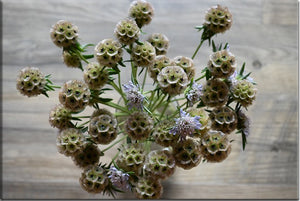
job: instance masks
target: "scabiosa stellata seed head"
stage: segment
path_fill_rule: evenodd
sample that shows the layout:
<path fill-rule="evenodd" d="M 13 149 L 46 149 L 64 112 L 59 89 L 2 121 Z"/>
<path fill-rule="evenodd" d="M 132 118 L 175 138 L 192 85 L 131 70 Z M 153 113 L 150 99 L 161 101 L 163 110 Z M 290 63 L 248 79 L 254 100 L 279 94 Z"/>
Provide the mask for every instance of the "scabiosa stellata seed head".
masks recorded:
<path fill-rule="evenodd" d="M 211 130 L 207 132 L 207 133 L 201 140 L 201 152 L 203 156 L 203 160 L 204 159 L 208 162 L 220 162 L 226 159 L 229 154 L 231 151 L 231 145 L 226 135 L 220 131 Z"/>
<path fill-rule="evenodd" d="M 77 26 L 73 25 L 71 22 L 63 20 L 59 20 L 56 24 L 53 25 L 50 31 L 50 35 L 53 42 L 53 43 L 59 47 L 63 47 L 66 48 L 76 44 L 78 36 L 78 30 Z"/>
<path fill-rule="evenodd" d="M 156 53 L 156 55 L 164 55 L 166 54 L 169 47 L 169 40 L 164 34 L 158 33 L 152 33 L 147 40 L 149 42 L 150 42 L 153 47 L 155 47 Z"/>
<path fill-rule="evenodd" d="M 236 101 L 242 105 L 242 106 L 247 107 L 252 104 L 256 97 L 256 94 L 257 90 L 254 85 L 253 83 L 246 79 L 242 80 L 239 80 L 233 84 L 232 88 L 231 86 L 231 91 L 235 100 Z"/>
<path fill-rule="evenodd" d="M 192 59 L 187 57 L 182 56 L 178 56 L 173 59 L 173 60 L 175 64 L 175 65 L 179 66 L 184 70 L 188 77 L 188 80 L 191 80 L 195 75 L 195 69 L 194 64 Z"/>
<path fill-rule="evenodd" d="M 73 162 L 74 160 L 75 165 L 81 168 L 85 168 L 90 165 L 94 165 L 98 164 L 100 157 L 101 153 L 99 147 L 91 143 L 85 143 L 81 151 L 80 151 L 73 156 L 72 157 Z"/>
<path fill-rule="evenodd" d="M 202 92 L 203 88 L 202 85 L 195 82 L 193 82 L 192 86 L 188 88 L 187 89 L 185 95 L 188 101 L 187 101 L 188 106 L 192 106 L 196 103 L 199 102 L 203 93 Z"/>
<path fill-rule="evenodd" d="M 140 199 L 159 199 L 161 196 L 163 192 L 163 188 L 159 179 L 154 178 L 150 177 L 139 177 L 139 179 L 134 188 L 134 192 L 136 197 Z"/>
<path fill-rule="evenodd" d="M 133 61 L 136 66 L 143 67 L 147 67 L 151 66 L 154 62 L 156 56 L 155 52 L 155 48 L 148 42 L 146 41 L 142 43 L 144 44 L 137 44 L 133 47 L 131 55 Z"/>
<path fill-rule="evenodd" d="M 135 19 L 136 22 L 139 28 L 150 23 L 154 14 L 152 5 L 148 2 L 143 0 L 136 0 L 131 3 L 129 10 L 129 16 Z"/>
<path fill-rule="evenodd" d="M 55 127 L 59 129 L 63 129 L 73 127 L 71 121 L 72 116 L 71 115 L 71 111 L 63 106 L 64 105 L 58 104 L 60 105 L 56 105 L 50 112 L 49 117 L 49 122 L 52 127 Z"/>
<path fill-rule="evenodd" d="M 209 57 L 208 68 L 212 76 L 218 78 L 227 78 L 233 74 L 236 68 L 235 56 L 230 52 L 227 50 L 222 50 L 214 53 Z"/>
<path fill-rule="evenodd" d="M 22 69 L 19 74 L 16 81 L 16 87 L 22 95 L 29 96 L 27 97 L 36 96 L 41 94 L 46 91 L 45 90 L 44 88 L 46 84 L 45 76 L 42 73 L 38 68 L 34 67 L 26 67 Z"/>
<path fill-rule="evenodd" d="M 71 54 L 66 50 L 64 50 L 63 53 L 63 60 L 66 66 L 68 67 L 75 68 L 79 68 L 81 64 L 81 59 L 75 54 Z"/>
<path fill-rule="evenodd" d="M 79 129 L 72 128 L 68 128 L 63 130 L 58 134 L 57 139 L 57 146 L 59 153 L 63 154 L 67 156 L 73 156 L 75 155 L 82 150 L 85 140 L 85 138 L 83 134 Z"/>
<path fill-rule="evenodd" d="M 163 68 L 158 75 L 157 78 L 158 83 L 163 92 L 168 94 L 172 96 L 173 95 L 178 95 L 182 93 L 186 88 L 188 84 L 188 79 L 187 75 L 183 69 L 181 67 L 177 66 L 168 66 L 164 68 Z"/>
<path fill-rule="evenodd" d="M 98 90 L 100 89 L 108 82 L 109 78 L 109 74 L 105 66 L 100 65 L 97 63 L 89 63 L 84 71 L 84 80 L 90 89 Z"/>
<path fill-rule="evenodd" d="M 229 11 L 227 7 L 223 7 L 219 5 L 211 7 L 207 12 L 206 12 L 204 24 L 211 32 L 215 34 L 224 32 L 230 28 L 232 24 L 232 15 Z"/>
<path fill-rule="evenodd" d="M 71 80 L 66 82 L 65 82 L 60 92 L 59 93 L 59 99 L 60 103 L 73 112 L 78 112 L 84 110 L 87 105 L 88 105 L 90 96 L 90 91 L 87 84 L 86 84 L 82 81 L 75 80 Z"/>
<path fill-rule="evenodd" d="M 100 41 L 95 48 L 95 56 L 100 64 L 101 65 L 107 66 L 109 67 L 113 67 L 119 62 L 122 60 L 123 50 L 122 51 L 122 46 L 119 42 L 112 39 L 105 39 L 101 41 Z"/>
<path fill-rule="evenodd" d="M 173 146 L 173 155 L 175 159 L 176 163 L 177 166 L 187 170 L 197 166 L 200 163 L 201 159 L 200 145 L 197 141 L 192 138 L 189 138 L 184 141 L 181 141 L 177 143 Z"/>
<path fill-rule="evenodd" d="M 191 117 L 199 116 L 200 117 L 200 121 L 201 127 L 197 130 L 198 131 L 193 133 L 193 137 L 199 137 L 201 138 L 210 128 L 210 121 L 208 113 L 202 108 L 198 108 L 190 107 L 185 111 L 189 113 Z"/>
<path fill-rule="evenodd" d="M 150 77 L 155 81 L 157 81 L 157 77 L 160 72 L 164 67 L 172 65 L 172 62 L 167 56 L 163 55 L 160 55 L 156 56 L 152 65 L 150 65 L 148 69 L 150 73 Z"/>
<path fill-rule="evenodd" d="M 197 116 L 191 117 L 190 114 L 182 110 L 180 110 L 180 118 L 175 119 L 176 122 L 174 127 L 170 129 L 170 131 L 169 132 L 174 135 L 178 135 L 180 136 L 180 140 L 186 140 L 186 137 L 189 136 L 193 136 L 194 132 L 195 132 L 201 128 L 200 117 L 201 116 Z"/>
<path fill-rule="evenodd" d="M 237 129 L 241 131 L 247 136 L 251 135 L 250 134 L 250 120 L 245 114 L 242 110 L 239 110 L 237 114 L 238 121 L 237 125 Z"/>
<path fill-rule="evenodd" d="M 113 114 L 106 109 L 100 109 L 95 111 L 94 111 L 91 117 L 88 129 L 89 134 L 96 143 L 103 144 L 108 144 L 114 140 L 117 136 L 117 121 Z"/>
<path fill-rule="evenodd" d="M 90 165 L 83 171 L 79 180 L 81 187 L 86 191 L 90 193 L 99 193 L 103 191 L 107 186 L 109 183 L 109 181 L 106 170 L 103 168 L 99 166 L 95 165 Z"/>
<path fill-rule="evenodd" d="M 229 91 L 228 87 L 225 82 L 218 79 L 211 79 L 213 80 L 208 80 L 203 88 L 203 93 L 201 97 L 201 99 L 204 103 L 206 106 L 213 107 L 220 106 L 224 105 L 227 101 L 229 96 Z"/>
<path fill-rule="evenodd" d="M 117 24 L 115 28 L 114 33 L 120 43 L 125 45 L 129 45 L 133 43 L 137 40 L 138 40 L 140 34 L 140 30 L 136 23 L 133 19 L 124 19 Z"/>
<path fill-rule="evenodd" d="M 150 152 L 147 156 L 145 164 L 143 168 L 148 173 L 145 173 L 152 177 L 156 177 L 158 179 L 165 179 L 170 176 L 175 172 L 176 165 L 174 156 L 172 154 L 172 150 L 169 148 L 165 148 L 161 150 L 154 150 Z"/>
<path fill-rule="evenodd" d="M 217 107 L 213 109 L 209 116 L 211 120 L 211 128 L 215 130 L 221 131 L 226 134 L 229 134 L 236 129 L 237 123 L 237 116 L 235 112 L 233 110 L 226 106 L 221 106 L 223 107 Z"/>
<path fill-rule="evenodd" d="M 152 132 L 153 126 L 153 121 L 151 117 L 145 113 L 140 111 L 136 111 L 129 116 L 125 124 L 125 129 L 128 134 L 129 137 L 135 140 L 143 140 L 147 138 L 150 134 Z"/>
<path fill-rule="evenodd" d="M 145 159 L 145 151 L 143 145 L 143 144 L 132 143 L 132 144 L 123 145 L 120 150 L 120 152 L 116 160 L 116 162 L 117 166 L 127 172 L 133 171 L 134 172 L 137 174 L 139 174 L 144 163 Z"/>
<path fill-rule="evenodd" d="M 127 173 L 125 173 L 113 166 L 111 166 L 108 173 L 108 177 L 110 180 L 110 181 L 114 187 L 118 188 L 118 189 L 123 191 L 126 192 L 131 190 L 131 185 L 129 183 L 129 174 Z"/>
<path fill-rule="evenodd" d="M 174 126 L 175 122 L 174 120 L 170 120 L 166 119 L 167 120 L 160 121 L 155 127 L 153 132 L 153 136 L 155 140 L 156 143 L 162 146 L 166 147 L 170 146 L 178 141 L 179 137 L 179 135 L 174 135 L 168 131 Z"/>
<path fill-rule="evenodd" d="M 142 111 L 143 109 L 143 102 L 145 97 L 142 94 L 139 90 L 139 87 L 135 85 L 134 85 L 130 80 L 128 84 L 123 84 L 125 95 L 126 93 L 127 101 L 128 99 L 127 105 L 130 111 L 133 107 L 134 108 L 138 109 Z"/>

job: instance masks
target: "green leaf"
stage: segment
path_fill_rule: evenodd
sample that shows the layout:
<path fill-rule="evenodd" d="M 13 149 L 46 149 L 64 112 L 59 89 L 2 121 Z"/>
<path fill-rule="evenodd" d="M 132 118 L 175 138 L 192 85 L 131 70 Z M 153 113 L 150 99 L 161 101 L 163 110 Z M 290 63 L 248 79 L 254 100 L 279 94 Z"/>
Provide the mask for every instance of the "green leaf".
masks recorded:
<path fill-rule="evenodd" d="M 113 100 L 114 99 L 108 98 L 102 98 L 100 97 L 98 98 L 100 102 L 109 102 Z"/>
<path fill-rule="evenodd" d="M 251 73 L 250 71 L 248 74 L 242 77 L 242 80 L 246 79 Z"/>
<path fill-rule="evenodd" d="M 215 45 L 214 40 L 212 40 L 212 44 L 213 52 L 216 52 L 217 50 L 216 46 Z"/>
<path fill-rule="evenodd" d="M 200 26 L 195 26 L 194 28 L 198 30 L 199 31 L 200 31 L 205 27 L 202 25 Z"/>
<path fill-rule="evenodd" d="M 226 43 L 223 49 L 227 49 L 227 48 L 229 44 L 227 43 Z"/>
<path fill-rule="evenodd" d="M 144 43 L 138 40 L 134 41 L 139 45 L 143 45 Z"/>
<path fill-rule="evenodd" d="M 126 67 L 126 65 L 121 61 L 120 61 L 117 63 L 123 67 Z"/>
<path fill-rule="evenodd" d="M 206 66 L 201 72 L 202 73 L 206 72 L 208 69 Z"/>
<path fill-rule="evenodd" d="M 207 68 L 206 73 L 206 80 L 209 80 L 211 78 L 211 74 L 209 70 Z"/>
<path fill-rule="evenodd" d="M 245 62 L 244 62 L 240 71 L 239 74 L 241 77 L 243 75 L 245 67 Z"/>
<path fill-rule="evenodd" d="M 145 68 L 141 68 L 141 70 L 138 75 L 139 77 L 141 75 Z"/>
<path fill-rule="evenodd" d="M 246 134 L 245 136 L 244 132 L 242 132 L 242 141 L 243 145 L 243 149 L 244 151 L 247 143 Z"/>
<path fill-rule="evenodd" d="M 92 54 L 88 54 L 90 55 L 82 55 L 85 59 L 89 59 L 94 58 L 94 55 Z"/>

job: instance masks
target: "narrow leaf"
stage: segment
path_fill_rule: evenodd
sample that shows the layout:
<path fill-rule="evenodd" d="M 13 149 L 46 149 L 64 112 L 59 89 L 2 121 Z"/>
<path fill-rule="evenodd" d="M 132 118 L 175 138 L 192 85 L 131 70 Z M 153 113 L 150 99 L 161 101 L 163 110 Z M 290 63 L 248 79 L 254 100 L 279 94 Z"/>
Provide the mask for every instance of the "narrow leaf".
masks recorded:
<path fill-rule="evenodd" d="M 213 52 L 216 52 L 217 50 L 216 46 L 215 45 L 214 40 L 212 40 L 212 44 Z"/>
<path fill-rule="evenodd" d="M 239 74 L 241 77 L 243 75 L 245 67 L 245 62 L 244 62 L 240 71 Z"/>

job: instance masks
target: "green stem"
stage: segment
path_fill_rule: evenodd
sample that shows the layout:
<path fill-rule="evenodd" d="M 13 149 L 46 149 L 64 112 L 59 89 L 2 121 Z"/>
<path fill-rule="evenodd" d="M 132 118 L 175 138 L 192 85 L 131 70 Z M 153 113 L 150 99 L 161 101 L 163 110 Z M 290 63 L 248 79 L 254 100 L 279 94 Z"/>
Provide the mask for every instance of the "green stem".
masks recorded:
<path fill-rule="evenodd" d="M 120 151 L 118 150 L 114 157 L 112 159 L 108 166 L 109 167 L 113 164 L 115 164 L 114 161 L 118 156 Z M 116 167 L 116 166 L 115 165 L 115 167 Z"/>
<path fill-rule="evenodd" d="M 108 147 L 102 150 L 103 153 L 111 148 L 115 145 L 127 138 L 127 135 L 124 136 L 118 140 L 116 141 Z"/>
<path fill-rule="evenodd" d="M 194 59 L 199 50 L 202 45 L 204 41 L 205 40 L 201 40 L 201 41 L 198 46 L 193 55 L 191 58 Z"/>
<path fill-rule="evenodd" d="M 78 127 L 81 127 L 89 123 L 90 121 L 89 119 L 88 121 L 79 125 Z"/>
<path fill-rule="evenodd" d="M 142 86 L 141 92 L 143 93 L 146 80 L 148 69 L 147 67 L 146 70 L 146 71 L 144 75 Z"/>
<path fill-rule="evenodd" d="M 125 108 L 119 105 L 112 102 L 100 102 L 100 103 L 111 107 L 122 111 L 128 114 L 130 114 L 130 112 L 126 109 L 128 108 Z"/>
<path fill-rule="evenodd" d="M 159 120 L 161 120 L 164 115 L 164 114 L 166 110 L 169 105 L 171 99 L 170 95 L 169 95 L 166 103 L 164 108 L 163 109 L 163 110 L 160 116 Z"/>
<path fill-rule="evenodd" d="M 196 82 L 206 77 L 206 73 L 200 77 L 194 81 Z"/>
<path fill-rule="evenodd" d="M 122 97 L 125 103 L 126 103 L 126 99 L 125 96 L 121 87 L 120 88 L 112 81 L 109 82 L 109 83 Z"/>
<path fill-rule="evenodd" d="M 156 106 L 154 103 L 153 108 L 151 108 L 151 111 L 155 111 L 161 104 L 167 95 L 168 94 L 164 94 L 161 99 Z"/>

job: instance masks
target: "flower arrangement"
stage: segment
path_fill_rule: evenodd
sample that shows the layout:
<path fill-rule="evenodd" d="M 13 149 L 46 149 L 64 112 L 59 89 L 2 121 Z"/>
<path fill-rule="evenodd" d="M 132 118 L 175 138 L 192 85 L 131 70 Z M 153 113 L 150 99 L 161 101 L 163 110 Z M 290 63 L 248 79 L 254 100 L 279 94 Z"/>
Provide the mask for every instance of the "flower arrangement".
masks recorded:
<path fill-rule="evenodd" d="M 130 5 L 128 17 L 117 23 L 114 32 L 114 38 L 104 39 L 96 45 L 92 44 L 81 45 L 78 40 L 80 30 L 70 22 L 61 19 L 51 27 L 50 36 L 54 44 L 62 49 L 62 55 L 65 66 L 82 70 L 83 74 L 82 79 L 66 81 L 62 86 L 56 86 L 51 81 L 51 75 L 45 75 L 36 67 L 27 67 L 21 70 L 17 80 L 17 88 L 21 94 L 30 97 L 42 94 L 48 97 L 47 92 L 59 88 L 59 103 L 49 112 L 49 124 L 58 130 L 56 145 L 59 153 L 71 158 L 82 171 L 79 181 L 82 188 L 89 193 L 107 193 L 113 196 L 117 192 L 133 192 L 137 198 L 159 199 L 164 191 L 160 181 L 172 176 L 177 167 L 187 170 L 205 162 L 221 162 L 227 158 L 231 151 L 232 141 L 229 136 L 234 132 L 242 136 L 242 146 L 244 150 L 249 134 L 249 120 L 245 112 L 255 99 L 257 91 L 254 80 L 248 76 L 252 73 L 245 73 L 245 62 L 238 71 L 235 57 L 230 51 L 228 43 L 222 44 L 215 44 L 213 37 L 230 29 L 232 25 L 232 15 L 226 7 L 218 5 L 207 10 L 203 25 L 194 27 L 201 33 L 200 42 L 192 56 L 178 56 L 172 59 L 166 56 L 169 48 L 169 40 L 163 33 L 151 33 L 146 41 L 139 41 L 141 35 L 148 35 L 141 30 L 151 22 L 154 12 L 152 5 L 145 0 L 135 0 Z M 212 50 L 206 66 L 202 69 L 200 78 L 195 76 L 199 68 L 194 66 L 194 60 L 200 48 L 207 41 Z M 110 163 L 101 163 L 101 157 L 110 149 L 121 143 Z M 131 73 L 131 81 L 121 84 L 121 68 L 127 68 Z M 119 104 L 114 103 L 112 98 L 104 97 L 111 90 L 115 90 L 120 96 Z M 148 75 L 153 79 L 153 90 L 145 90 L 145 82 Z M 75 116 L 84 111 L 86 107 L 91 107 L 95 110 L 90 116 Z M 90 46 L 94 46 L 94 53 L 86 54 Z M 124 53 L 129 54 L 130 60 L 124 60 Z M 106 148 L 101 150 L 101 145 L 110 145 Z M 108 106 L 114 110 L 105 109 L 102 105 Z"/>

